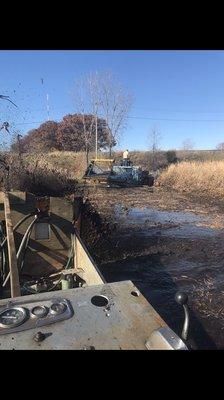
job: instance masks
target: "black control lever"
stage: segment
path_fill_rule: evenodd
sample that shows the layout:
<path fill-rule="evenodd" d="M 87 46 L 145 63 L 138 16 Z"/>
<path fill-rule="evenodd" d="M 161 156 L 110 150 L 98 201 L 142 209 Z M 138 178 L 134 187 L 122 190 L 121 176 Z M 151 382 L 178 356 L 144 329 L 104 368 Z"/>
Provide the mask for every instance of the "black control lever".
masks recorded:
<path fill-rule="evenodd" d="M 176 293 L 175 298 L 176 302 L 181 305 L 183 306 L 185 315 L 183 327 L 181 336 L 183 340 L 187 340 L 189 329 L 189 308 L 187 302 L 188 304 L 188 295 L 184 292 L 179 291 L 179 292 Z"/>

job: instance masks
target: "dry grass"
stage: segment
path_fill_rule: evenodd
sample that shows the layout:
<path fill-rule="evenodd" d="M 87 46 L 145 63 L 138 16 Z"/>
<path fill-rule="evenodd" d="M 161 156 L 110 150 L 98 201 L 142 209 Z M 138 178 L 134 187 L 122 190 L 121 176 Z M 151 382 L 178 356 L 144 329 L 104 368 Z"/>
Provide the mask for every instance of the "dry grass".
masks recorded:
<path fill-rule="evenodd" d="M 162 172 L 157 181 L 157 185 L 161 186 L 168 189 L 172 189 L 178 192 L 195 196 L 201 198 L 212 200 L 224 200 L 224 161 L 207 161 L 205 162 L 183 162 L 175 165 L 173 164 L 169 166 L 166 170 Z"/>
<path fill-rule="evenodd" d="M 3 167 L 0 171 L 0 182 L 1 190 L 25 190 L 36 194 L 63 195 L 75 192 L 78 183 L 84 174 L 86 167 L 85 155 L 83 153 L 63 152 L 51 152 L 53 153 L 23 155 L 22 162 L 16 153 L 9 153 L 3 157 L 9 167 L 8 173 Z"/>
<path fill-rule="evenodd" d="M 31 153 L 22 155 L 22 163 L 17 153 L 8 153 L 0 154 L 0 158 L 5 159 L 6 163 L 9 167 L 9 173 L 3 168 L 0 169 L 0 189 L 26 190 L 35 193 L 44 193 L 52 195 L 56 194 L 58 195 L 75 191 L 77 185 L 81 180 L 87 168 L 86 157 L 85 153 L 81 152 L 65 152 L 53 151 L 53 152 L 33 154 Z M 95 153 L 89 153 L 89 160 L 95 157 Z M 99 154 L 99 158 L 105 158 L 104 154 Z"/>
<path fill-rule="evenodd" d="M 36 163 L 37 159 L 40 166 L 45 166 L 49 169 L 57 169 L 57 170 L 68 174 L 68 176 L 72 179 L 80 180 L 83 176 L 85 172 L 86 168 L 86 161 L 85 154 L 80 152 L 81 153 L 69 152 L 63 152 L 55 151 L 53 152 L 37 154 L 31 154 L 23 156 L 24 160 L 30 163 Z"/>

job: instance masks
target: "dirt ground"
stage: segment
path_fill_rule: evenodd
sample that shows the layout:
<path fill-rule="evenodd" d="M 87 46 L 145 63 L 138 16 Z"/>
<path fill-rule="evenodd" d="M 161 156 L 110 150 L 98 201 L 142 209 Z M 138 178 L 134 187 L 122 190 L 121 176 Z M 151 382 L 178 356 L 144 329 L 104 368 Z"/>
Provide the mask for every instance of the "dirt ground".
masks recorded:
<path fill-rule="evenodd" d="M 164 191 L 160 188 L 151 188 L 146 187 L 117 189 L 107 188 L 90 188 L 86 190 L 86 197 L 94 209 L 93 218 L 95 226 L 104 227 L 93 241 L 89 229 L 86 238 L 90 249 L 107 281 L 132 280 L 154 307 L 166 321 L 170 327 L 180 334 L 183 322 L 183 309 L 175 303 L 174 297 L 177 290 L 184 290 L 188 293 L 191 313 L 189 340 L 188 345 L 193 348 L 206 349 L 224 349 L 224 213 L 221 205 L 200 203 L 181 195 Z"/>

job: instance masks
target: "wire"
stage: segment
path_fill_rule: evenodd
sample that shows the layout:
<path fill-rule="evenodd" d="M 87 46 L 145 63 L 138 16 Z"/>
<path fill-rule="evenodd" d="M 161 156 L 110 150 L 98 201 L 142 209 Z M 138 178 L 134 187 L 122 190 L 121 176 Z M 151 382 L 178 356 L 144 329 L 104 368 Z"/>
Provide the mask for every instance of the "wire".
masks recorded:
<path fill-rule="evenodd" d="M 194 110 L 190 110 L 186 111 L 187 110 L 178 110 L 160 109 L 147 107 L 143 107 L 135 106 L 134 109 L 141 110 L 143 110 L 151 113 L 152 112 L 156 112 L 175 113 L 192 114 L 224 114 L 224 110 L 222 111 L 206 111 L 202 110 L 198 111 Z"/>
<path fill-rule="evenodd" d="M 161 121 L 165 121 L 182 122 L 224 122 L 224 119 L 215 120 L 213 119 L 206 120 L 196 119 L 180 119 L 164 118 L 160 118 L 144 117 L 130 116 L 126 118 L 133 119 L 143 119 L 148 120 Z"/>
<path fill-rule="evenodd" d="M 224 119 L 184 119 L 166 118 L 157 118 L 141 116 L 129 116 L 126 118 L 131 119 L 149 120 L 156 121 L 161 121 L 180 122 L 224 122 Z M 42 121 L 38 121 L 26 122 L 22 123 L 14 124 L 14 126 L 24 125 L 41 124 L 42 124 L 48 121 L 44 120 Z M 56 120 L 57 121 L 53 120 L 56 122 L 60 122 Z"/>

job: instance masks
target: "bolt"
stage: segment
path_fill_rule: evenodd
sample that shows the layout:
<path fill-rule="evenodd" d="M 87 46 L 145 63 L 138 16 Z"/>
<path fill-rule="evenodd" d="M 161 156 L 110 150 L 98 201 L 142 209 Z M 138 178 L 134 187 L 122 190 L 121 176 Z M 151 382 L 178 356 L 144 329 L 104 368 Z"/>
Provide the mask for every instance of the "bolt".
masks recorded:
<path fill-rule="evenodd" d="M 108 317 L 111 315 L 108 313 L 105 315 Z"/>
<path fill-rule="evenodd" d="M 41 332 L 36 332 L 38 333 L 34 336 L 34 340 L 37 342 L 41 342 L 45 339 L 46 335 L 45 334 Z"/>

